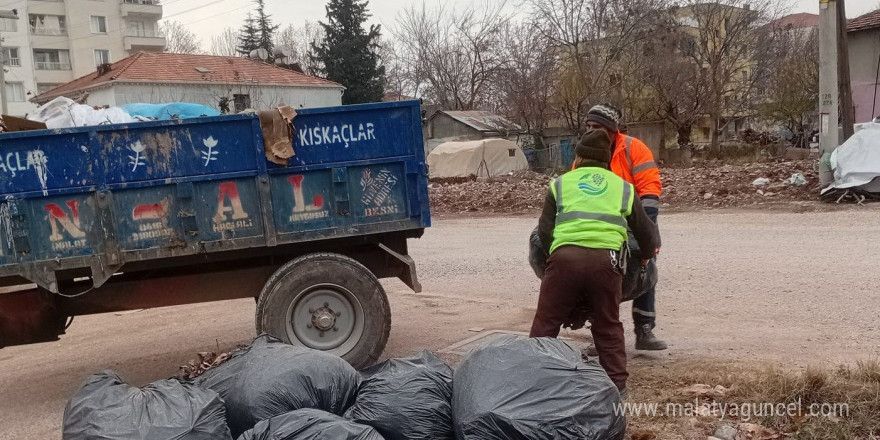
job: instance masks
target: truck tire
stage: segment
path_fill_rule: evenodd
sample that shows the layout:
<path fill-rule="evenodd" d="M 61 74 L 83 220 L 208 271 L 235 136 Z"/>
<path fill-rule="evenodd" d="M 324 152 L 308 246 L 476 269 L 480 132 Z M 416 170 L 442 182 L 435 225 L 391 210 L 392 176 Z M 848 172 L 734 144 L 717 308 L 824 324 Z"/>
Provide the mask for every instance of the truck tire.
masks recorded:
<path fill-rule="evenodd" d="M 258 334 L 267 333 L 288 343 L 325 351 L 340 356 L 356 368 L 362 368 L 373 364 L 383 352 L 390 333 L 391 312 L 385 291 L 374 274 L 357 261 L 343 255 L 328 253 L 315 253 L 292 260 L 277 270 L 266 283 L 259 297 L 256 309 L 256 329 Z"/>

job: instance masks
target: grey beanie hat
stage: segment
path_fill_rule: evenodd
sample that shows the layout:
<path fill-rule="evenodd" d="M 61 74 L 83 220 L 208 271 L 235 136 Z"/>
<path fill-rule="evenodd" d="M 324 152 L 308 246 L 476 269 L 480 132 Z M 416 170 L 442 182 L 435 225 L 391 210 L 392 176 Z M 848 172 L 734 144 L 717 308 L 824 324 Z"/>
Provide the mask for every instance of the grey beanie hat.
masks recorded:
<path fill-rule="evenodd" d="M 587 116 L 587 121 L 595 122 L 601 125 L 611 131 L 618 131 L 620 121 L 622 114 L 618 109 L 609 104 L 599 104 L 590 109 Z"/>

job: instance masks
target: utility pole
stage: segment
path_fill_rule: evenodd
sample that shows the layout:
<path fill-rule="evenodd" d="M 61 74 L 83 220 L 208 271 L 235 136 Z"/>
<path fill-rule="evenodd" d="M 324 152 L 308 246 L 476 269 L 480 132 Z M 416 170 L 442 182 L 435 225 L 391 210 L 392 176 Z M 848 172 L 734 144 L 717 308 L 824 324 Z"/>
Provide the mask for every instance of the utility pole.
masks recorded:
<path fill-rule="evenodd" d="M 820 88 L 820 100 L 819 104 L 820 128 L 819 132 L 820 148 L 823 158 L 820 162 L 820 180 L 823 185 L 830 183 L 833 179 L 832 171 L 825 155 L 830 155 L 839 144 L 839 136 L 838 123 L 839 113 L 838 54 L 838 31 L 837 0 L 819 0 L 820 4 Z"/>
<path fill-rule="evenodd" d="M 837 0 L 837 17 L 838 27 L 837 31 L 838 39 L 838 62 L 840 113 L 840 117 L 842 128 L 842 138 L 838 140 L 843 143 L 854 134 L 855 117 L 852 96 L 847 33 L 847 23 L 845 5 L 845 0 Z"/>
<path fill-rule="evenodd" d="M 7 95 L 5 77 L 5 68 L 2 63 L 2 53 L 0 53 L 0 115 L 4 115 L 8 114 Z M 17 10 L 5 11 L 7 10 L 0 10 L 0 19 L 11 19 L 16 20 L 18 19 Z M 2 35 L 0 35 L 0 47 L 2 47 Z"/>

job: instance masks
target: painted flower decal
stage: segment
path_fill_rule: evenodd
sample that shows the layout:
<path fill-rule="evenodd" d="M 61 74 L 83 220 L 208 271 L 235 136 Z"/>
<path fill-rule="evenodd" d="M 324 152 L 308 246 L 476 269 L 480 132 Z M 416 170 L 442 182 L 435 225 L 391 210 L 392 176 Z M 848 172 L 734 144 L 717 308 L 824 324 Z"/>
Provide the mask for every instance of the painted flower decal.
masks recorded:
<path fill-rule="evenodd" d="M 219 153 L 218 151 L 214 151 L 214 147 L 216 147 L 219 142 L 212 137 L 214 136 L 209 136 L 209 138 L 203 140 L 203 144 L 207 147 L 207 150 L 201 150 L 202 157 L 205 161 L 204 166 L 208 166 L 211 161 L 216 161 Z"/>

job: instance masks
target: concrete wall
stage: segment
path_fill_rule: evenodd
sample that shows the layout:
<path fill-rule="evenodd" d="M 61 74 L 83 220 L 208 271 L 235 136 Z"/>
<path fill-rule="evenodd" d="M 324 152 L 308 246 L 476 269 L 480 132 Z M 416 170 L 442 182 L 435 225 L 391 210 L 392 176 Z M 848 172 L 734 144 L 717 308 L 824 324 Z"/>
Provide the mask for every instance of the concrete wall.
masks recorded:
<path fill-rule="evenodd" d="M 627 124 L 628 135 L 637 138 L 643 142 L 651 149 L 653 154 L 656 159 L 660 159 L 660 153 L 665 141 L 665 128 L 663 122 L 647 122 L 643 123 L 635 123 Z"/>
<path fill-rule="evenodd" d="M 467 140 L 478 140 L 483 138 L 483 134 L 479 131 L 448 116 L 448 115 L 439 112 L 435 117 L 432 118 L 428 125 L 428 130 L 427 134 L 429 139 L 443 139 L 460 141 Z"/>
<path fill-rule="evenodd" d="M 282 87 L 264 86 L 236 86 L 212 85 L 208 86 L 188 85 L 151 85 L 117 84 L 113 86 L 112 97 L 105 94 L 90 95 L 88 101 L 89 105 L 115 105 L 119 106 L 132 103 L 152 103 L 185 102 L 202 104 L 219 109 L 219 99 L 225 95 L 232 100 L 234 94 L 248 94 L 251 98 L 251 107 L 261 111 L 282 104 L 297 108 L 325 107 L 341 105 L 341 89 L 333 88 Z"/>
<path fill-rule="evenodd" d="M 848 33 L 849 54 L 853 101 L 855 108 L 855 123 L 861 123 L 868 122 L 880 114 L 880 96 L 875 97 L 875 90 L 878 61 L 880 57 L 880 28 Z M 871 114 L 872 106 L 876 107 L 874 116 Z"/>

